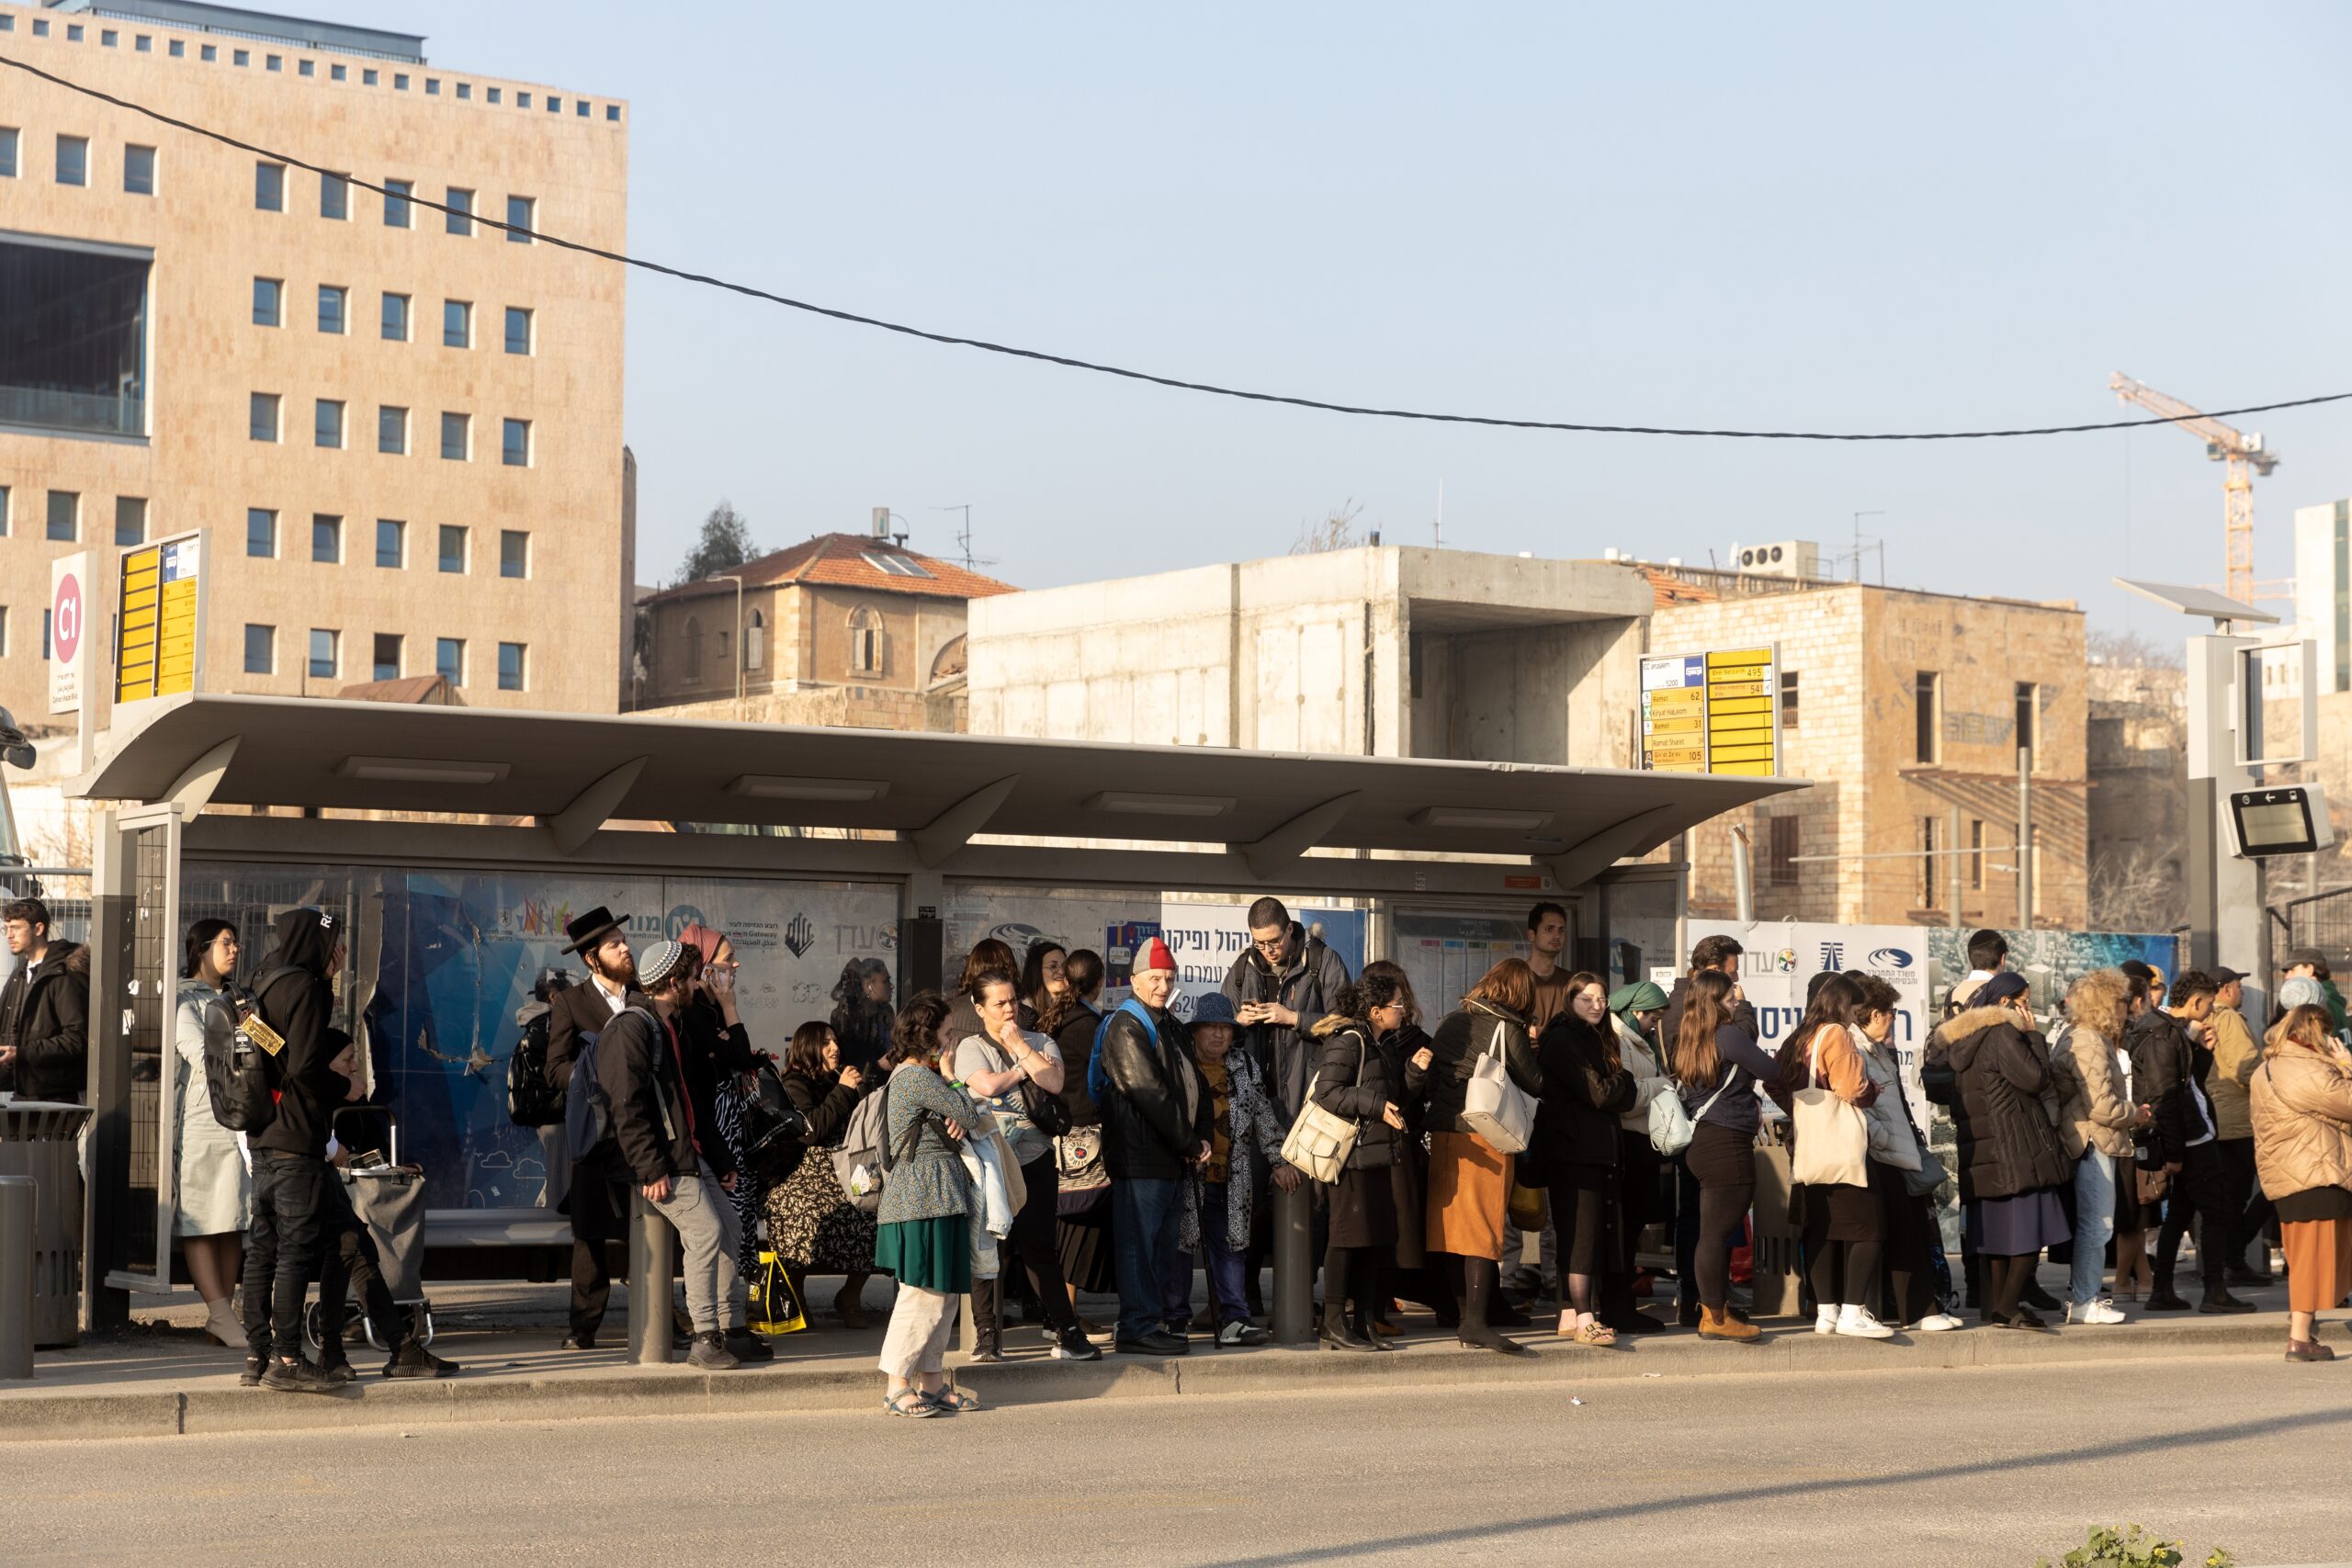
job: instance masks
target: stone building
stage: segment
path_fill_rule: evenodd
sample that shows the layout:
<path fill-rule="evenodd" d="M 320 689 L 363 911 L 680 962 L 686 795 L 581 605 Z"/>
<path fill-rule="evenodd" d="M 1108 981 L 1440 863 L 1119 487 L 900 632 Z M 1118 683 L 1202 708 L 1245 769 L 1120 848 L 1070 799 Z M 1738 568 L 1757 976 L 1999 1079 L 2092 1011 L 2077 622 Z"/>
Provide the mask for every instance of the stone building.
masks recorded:
<path fill-rule="evenodd" d="M 1953 924 L 1953 870 L 1959 870 L 1959 923 L 2019 928 L 2014 852 L 2020 749 L 2030 754 L 2033 925 L 2079 929 L 2086 923 L 2087 802 L 2084 617 L 2073 604 L 1983 599 L 1854 583 L 1649 566 L 1658 594 L 1648 634 L 1653 655 L 1776 644 L 1784 772 L 1813 780 L 1810 789 L 1720 818 L 1691 835 L 1690 912 L 1726 917 L 1734 912 L 1733 823 L 1747 827 L 1752 843 L 1755 908 L 1759 918 L 1879 924 Z"/>
<path fill-rule="evenodd" d="M 910 550 L 890 537 L 828 534 L 746 563 L 730 576 L 706 578 L 652 594 L 639 607 L 638 660 L 643 707 L 686 708 L 698 716 L 763 722 L 959 731 L 964 728 L 967 604 L 1015 592 L 1010 584 Z"/>
<path fill-rule="evenodd" d="M 205 686 L 212 691 L 331 695 L 351 685 L 439 675 L 465 705 L 614 712 L 620 701 L 630 559 L 622 434 L 624 269 L 530 237 L 538 231 L 615 251 L 626 248 L 628 108 L 622 101 L 428 64 L 418 37 L 179 0 L 107 0 L 104 6 L 0 6 L 0 52 L 66 79 L 345 175 L 319 175 L 11 71 L 0 106 L 0 701 L 30 722 L 47 713 L 44 624 L 52 558 L 86 549 L 103 583 L 119 547 L 195 530 L 206 536 Z"/>
<path fill-rule="evenodd" d="M 2088 733 L 2089 925 L 2098 930 L 2154 932 L 2169 931 L 2188 919 L 2187 859 L 2189 849 L 2186 676 L 2181 667 L 2132 662 L 2100 662 L 2087 668 Z"/>

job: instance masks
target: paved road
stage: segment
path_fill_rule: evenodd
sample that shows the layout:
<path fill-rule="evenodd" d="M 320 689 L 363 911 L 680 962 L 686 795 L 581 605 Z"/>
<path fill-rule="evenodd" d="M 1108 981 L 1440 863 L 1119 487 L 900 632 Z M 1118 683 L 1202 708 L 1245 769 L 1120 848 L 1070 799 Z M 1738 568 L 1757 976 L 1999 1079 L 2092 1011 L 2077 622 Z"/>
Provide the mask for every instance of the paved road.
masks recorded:
<path fill-rule="evenodd" d="M 1257 1568 L 1370 1561 L 1736 1564 L 2025 1564 L 2078 1543 L 2087 1523 L 2135 1518 L 2187 1537 L 2193 1562 L 2218 1543 L 2249 1565 L 2352 1559 L 2352 1511 L 2340 1483 L 2352 1424 L 2352 1367 L 2303 1367 L 2242 1356 L 2068 1368 L 1668 1379 L 1573 1386 L 1100 1402 L 989 1411 L 925 1424 L 845 1414 L 480 1425 L 333 1439 L 312 1433 L 42 1444 L 9 1449 L 0 1496 L 0 1562 L 206 1565 L 330 1561 L 437 1564 L 791 1562 L 1211 1563 Z M 283 1478 L 260 1499 L 247 1483 L 272 1472 Z"/>

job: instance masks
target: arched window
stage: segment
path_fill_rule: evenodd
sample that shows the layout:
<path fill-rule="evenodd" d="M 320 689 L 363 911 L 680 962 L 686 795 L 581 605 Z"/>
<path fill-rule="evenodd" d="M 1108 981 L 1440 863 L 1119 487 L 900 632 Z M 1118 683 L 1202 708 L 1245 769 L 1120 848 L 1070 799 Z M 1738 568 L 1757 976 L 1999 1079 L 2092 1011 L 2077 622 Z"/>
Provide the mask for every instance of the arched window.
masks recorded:
<path fill-rule="evenodd" d="M 690 616 L 685 624 L 684 637 L 684 676 L 689 682 L 698 680 L 702 673 L 702 634 L 698 617 Z"/>
<path fill-rule="evenodd" d="M 751 612 L 744 636 L 745 667 L 751 670 L 759 670 L 764 667 L 765 636 L 765 625 L 763 613 L 755 609 Z"/>
<path fill-rule="evenodd" d="M 886 649 L 883 625 L 880 615 L 869 606 L 860 605 L 851 611 L 848 620 L 851 672 L 858 674 L 879 674 L 883 671 Z"/>

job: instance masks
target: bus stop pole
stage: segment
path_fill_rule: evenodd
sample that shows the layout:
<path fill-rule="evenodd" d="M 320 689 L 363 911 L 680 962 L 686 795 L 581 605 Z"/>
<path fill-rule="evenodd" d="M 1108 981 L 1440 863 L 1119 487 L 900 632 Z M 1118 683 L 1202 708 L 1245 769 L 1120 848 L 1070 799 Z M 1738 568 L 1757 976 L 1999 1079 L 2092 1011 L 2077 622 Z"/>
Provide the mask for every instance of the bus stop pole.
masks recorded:
<path fill-rule="evenodd" d="M 1306 1345 L 1315 1338 L 1312 1306 L 1313 1262 L 1311 1256 L 1312 1195 L 1310 1184 L 1302 1180 L 1293 1191 L 1274 1193 L 1272 1335 L 1276 1345 Z"/>
<path fill-rule="evenodd" d="M 629 1243 L 628 1328 L 629 1359 L 633 1364 L 667 1364 L 673 1359 L 672 1280 L 673 1272 L 673 1233 L 665 1217 L 637 1188 L 632 1188 Z"/>
<path fill-rule="evenodd" d="M 24 1381 L 33 1377 L 33 1320 L 36 1182 L 28 1176 L 0 1176 L 0 1381 Z"/>

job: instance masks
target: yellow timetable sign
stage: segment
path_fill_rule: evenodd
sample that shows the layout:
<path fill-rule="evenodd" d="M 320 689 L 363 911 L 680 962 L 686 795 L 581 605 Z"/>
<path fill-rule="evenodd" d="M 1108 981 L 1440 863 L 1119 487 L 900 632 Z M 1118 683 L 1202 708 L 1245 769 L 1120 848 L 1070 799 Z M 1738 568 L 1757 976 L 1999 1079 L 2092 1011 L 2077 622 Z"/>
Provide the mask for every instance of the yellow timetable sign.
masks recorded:
<path fill-rule="evenodd" d="M 202 616 L 201 534 L 188 534 L 125 550 L 119 561 L 116 649 L 115 702 L 121 704 L 194 692 L 200 685 Z"/>
<path fill-rule="evenodd" d="M 1642 766 L 1654 771 L 1767 775 L 1780 773 L 1777 649 L 1770 646 L 1642 660 L 1640 741 Z"/>

